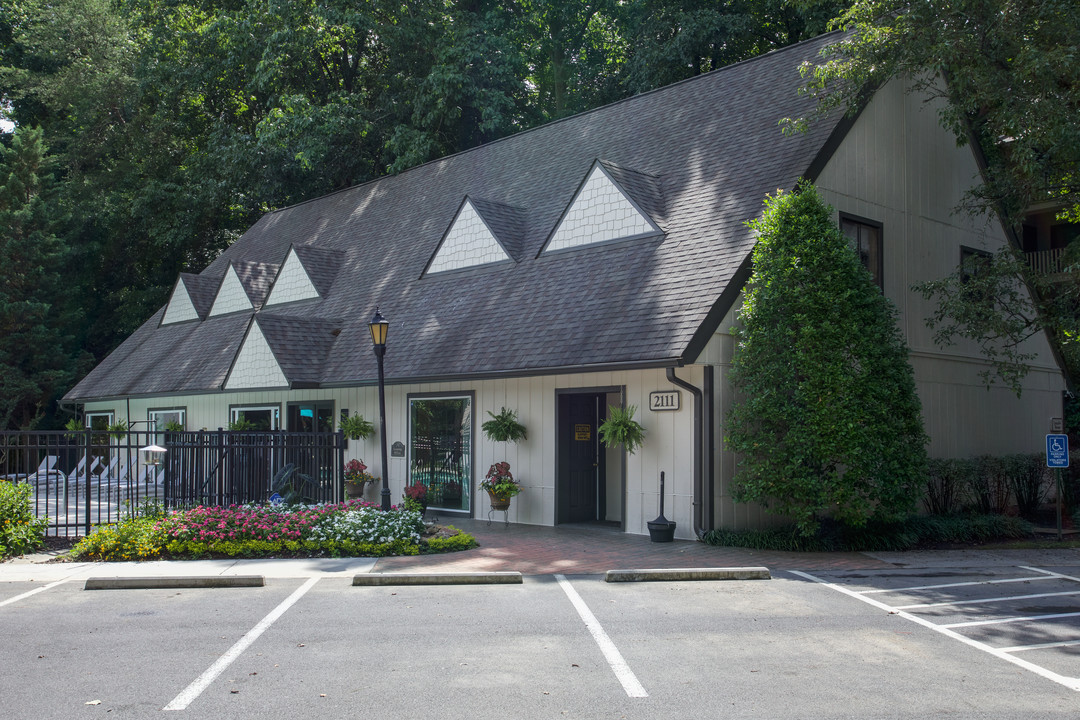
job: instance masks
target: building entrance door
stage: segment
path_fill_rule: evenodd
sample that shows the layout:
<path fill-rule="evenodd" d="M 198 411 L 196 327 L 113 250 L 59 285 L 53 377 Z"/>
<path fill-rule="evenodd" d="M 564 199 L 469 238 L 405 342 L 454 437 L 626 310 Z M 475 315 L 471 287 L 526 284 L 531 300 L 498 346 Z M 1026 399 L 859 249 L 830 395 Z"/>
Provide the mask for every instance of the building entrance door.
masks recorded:
<path fill-rule="evenodd" d="M 602 450 L 596 430 L 603 421 L 606 411 L 606 397 L 604 393 L 589 392 L 561 394 L 557 396 L 558 411 L 557 450 L 557 523 L 595 522 L 605 518 L 606 488 L 605 454 Z"/>

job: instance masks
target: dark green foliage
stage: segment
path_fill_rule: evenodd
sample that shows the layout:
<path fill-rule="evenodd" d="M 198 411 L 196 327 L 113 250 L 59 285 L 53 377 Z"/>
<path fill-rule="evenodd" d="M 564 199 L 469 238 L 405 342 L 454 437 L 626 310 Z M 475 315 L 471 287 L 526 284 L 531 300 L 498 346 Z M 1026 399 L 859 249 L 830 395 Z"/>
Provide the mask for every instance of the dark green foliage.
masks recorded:
<path fill-rule="evenodd" d="M 985 455 L 970 459 L 933 459 L 928 462 L 927 494 L 924 500 L 928 512 L 935 515 L 946 515 L 963 510 L 981 513 L 1004 513 L 1014 502 L 1021 517 L 1033 518 L 1046 498 L 1053 480 L 1045 465 L 1045 456 L 1041 454 L 1014 454 L 1000 457 Z"/>
<path fill-rule="evenodd" d="M 921 546 L 981 543 L 1033 537 L 1033 529 L 1030 523 L 1022 519 L 998 515 L 948 515 L 944 516 L 913 516 L 901 521 L 887 522 L 873 521 L 862 527 L 856 528 L 833 522 L 823 522 L 816 532 L 808 536 L 794 526 L 758 531 L 738 531 L 715 530 L 705 534 L 704 541 L 710 545 L 780 551 L 822 552 L 831 551 L 860 551 L 864 552 L 909 550 Z"/>
<path fill-rule="evenodd" d="M 27 128 L 15 136 L 9 148 L 0 144 L 0 339 L 0 430 L 34 426 L 53 409 L 53 402 L 72 380 L 75 357 L 70 339 L 63 335 L 60 327 L 72 317 L 65 311 L 71 301 L 70 290 L 61 280 L 60 271 L 64 261 L 64 248 L 55 233 L 61 229 L 63 220 L 60 209 L 53 203 L 52 178 L 42 131 L 37 128 Z"/>
<path fill-rule="evenodd" d="M 764 217 L 750 224 L 760 235 L 753 255 L 754 273 L 745 293 L 732 375 L 739 399 L 728 420 L 728 446 L 741 456 L 732 493 L 738 502 L 762 502 L 773 512 L 791 516 L 802 533 L 813 534 L 823 516 L 857 528 L 872 518 L 894 519 L 910 512 L 923 491 L 926 440 L 906 346 L 898 329 L 892 304 L 884 298 L 837 228 L 831 209 L 823 204 L 812 185 L 803 184 L 795 194 L 783 193 L 767 199 Z"/>
<path fill-rule="evenodd" d="M 346 437 L 353 440 L 365 439 L 374 433 L 375 429 L 373 423 L 367 420 L 360 413 L 355 413 L 351 416 L 347 417 L 342 417 L 339 422 L 339 427 Z"/>
<path fill-rule="evenodd" d="M 27 483 L 16 483 L 0 479 L 0 559 L 25 553 L 44 545 L 44 531 L 48 522 L 46 518 L 36 518 L 32 505 L 32 486 Z"/>
<path fill-rule="evenodd" d="M 490 440 L 497 442 L 516 442 L 526 439 L 526 427 L 519 422 L 515 411 L 502 407 L 500 413 L 496 414 L 489 411 L 490 420 L 484 422 L 481 427 L 486 437 Z"/>
<path fill-rule="evenodd" d="M 4 354 L 24 343 L 3 341 L 0 363 L 17 369 L 0 374 L 0 417 L 11 427 L 63 424 L 50 416 L 53 400 L 164 304 L 179 271 L 199 272 L 264 212 L 356 184 L 717 67 L 805 38 L 820 28 L 833 3 L 776 1 L 678 5 L 667 0 L 529 0 L 519 3 L 472 0 L 458 3 L 327 0 L 204 2 L 192 0 L 17 0 L 0 4 L 0 114 L 18 122 L 17 138 L 41 127 L 57 192 L 39 195 L 32 213 L 45 269 L 64 278 L 63 292 L 46 291 L 16 298 L 43 320 L 16 363 Z M 38 353 L 45 347 L 60 348 L 47 357 Z"/>
<path fill-rule="evenodd" d="M 941 124 L 954 135 L 959 146 L 977 138 L 985 162 L 966 204 L 967 209 L 1000 213 L 1008 226 L 1019 230 L 1019 221 L 1034 206 L 1060 208 L 1074 221 L 1080 221 L 1080 64 L 1076 60 L 1077 38 L 1080 34 L 1080 4 L 1072 0 L 856 0 L 834 24 L 852 32 L 848 41 L 835 45 L 820 65 L 806 68 L 809 90 L 820 94 L 822 112 L 838 107 L 857 109 L 866 101 L 866 91 L 894 79 L 935 100 Z M 1060 350 L 1075 384 L 1080 370 L 1080 275 L 1051 280 L 1033 271 L 1014 251 L 996 259 L 979 293 L 965 292 L 960 271 L 940 283 L 929 283 L 922 289 L 939 300 L 942 308 L 931 319 L 942 343 L 962 336 L 980 344 L 1001 380 L 1018 392 L 1029 359 L 1020 343 L 1025 337 L 1045 332 Z M 1024 284 L 1036 290 L 1032 300 Z"/>
<path fill-rule="evenodd" d="M 637 448 L 641 447 L 644 441 L 645 433 L 644 427 L 633 418 L 636 411 L 636 406 L 631 405 L 625 408 L 609 406 L 607 416 L 597 429 L 599 439 L 607 447 L 622 445 L 628 454 L 633 454 Z"/>
<path fill-rule="evenodd" d="M 310 476 L 300 472 L 294 463 L 288 463 L 277 471 L 271 481 L 271 492 L 280 494 L 284 503 L 289 505 L 315 502 L 318 494 L 318 486 Z"/>

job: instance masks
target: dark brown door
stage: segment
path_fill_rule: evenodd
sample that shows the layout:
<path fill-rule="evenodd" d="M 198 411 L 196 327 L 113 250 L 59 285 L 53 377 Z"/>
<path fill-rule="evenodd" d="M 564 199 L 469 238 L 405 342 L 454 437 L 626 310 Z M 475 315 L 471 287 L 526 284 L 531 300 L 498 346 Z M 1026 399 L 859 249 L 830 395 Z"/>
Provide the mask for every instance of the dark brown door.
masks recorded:
<path fill-rule="evenodd" d="M 605 395 L 593 393 L 558 395 L 558 437 L 559 447 L 558 478 L 559 516 L 556 522 L 589 522 L 601 519 L 604 505 L 603 460 L 596 429 L 602 421 Z"/>

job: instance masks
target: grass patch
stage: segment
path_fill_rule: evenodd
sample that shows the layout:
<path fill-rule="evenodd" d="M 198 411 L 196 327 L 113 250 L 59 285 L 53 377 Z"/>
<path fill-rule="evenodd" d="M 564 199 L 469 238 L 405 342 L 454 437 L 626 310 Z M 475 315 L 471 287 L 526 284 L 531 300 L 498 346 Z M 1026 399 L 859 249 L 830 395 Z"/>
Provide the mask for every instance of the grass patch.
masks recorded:
<path fill-rule="evenodd" d="M 357 500 L 344 503 L 279 507 L 264 506 L 198 507 L 167 513 L 134 516 L 114 525 L 98 527 L 71 550 L 70 558 L 106 561 L 224 557 L 234 558 L 331 556 L 336 557 L 414 555 L 424 552 L 442 552 L 475 547 L 475 538 L 459 531 L 439 537 L 424 538 L 425 527 L 419 512 L 399 507 L 386 511 L 373 504 Z"/>
<path fill-rule="evenodd" d="M 706 534 L 703 539 L 709 545 L 765 550 L 808 552 L 854 551 L 896 551 L 951 544 L 968 544 L 994 542 L 1035 538 L 1032 524 L 1023 519 L 997 515 L 946 515 L 942 516 L 914 516 L 897 523 L 872 522 L 858 529 L 832 522 L 823 522 L 815 535 L 804 536 L 793 526 L 757 531 L 714 530 Z"/>

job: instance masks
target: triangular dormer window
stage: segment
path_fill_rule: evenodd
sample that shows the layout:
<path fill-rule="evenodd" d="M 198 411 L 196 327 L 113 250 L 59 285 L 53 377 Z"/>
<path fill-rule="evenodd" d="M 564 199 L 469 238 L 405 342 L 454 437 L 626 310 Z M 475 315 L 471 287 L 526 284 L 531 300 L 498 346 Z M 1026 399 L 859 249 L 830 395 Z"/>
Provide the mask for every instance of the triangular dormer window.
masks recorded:
<path fill-rule="evenodd" d="M 294 249 L 291 248 L 273 285 L 265 305 L 275 305 L 315 298 L 320 296 L 303 264 Z"/>
<path fill-rule="evenodd" d="M 161 324 L 165 325 L 201 319 L 193 303 L 183 280 L 179 278 L 174 287 L 164 314 Z"/>
<path fill-rule="evenodd" d="M 515 234 L 513 229 L 518 225 L 516 209 L 496 204 L 472 200 L 466 197 L 439 245 L 426 270 L 427 274 L 513 260 L 513 251 L 518 241 L 517 237 L 499 237 L 499 233 L 506 235 Z M 483 213 L 484 208 L 492 216 L 492 220 L 486 219 Z M 493 224 L 498 227 L 498 232 L 493 228 Z"/>
<path fill-rule="evenodd" d="M 235 267 L 230 265 L 227 270 L 219 288 L 209 315 L 214 316 L 253 309 L 253 305 L 238 276 Z"/>
<path fill-rule="evenodd" d="M 661 235 L 663 232 L 644 207 L 657 211 L 660 205 L 659 188 L 656 178 L 625 170 L 597 160 L 545 245 L 544 252 L 567 249 L 604 242 Z M 636 192 L 629 192 L 629 185 L 633 185 Z"/>
<path fill-rule="evenodd" d="M 289 383 L 265 336 L 257 323 L 252 320 L 247 333 L 223 387 L 227 390 L 286 387 Z"/>

